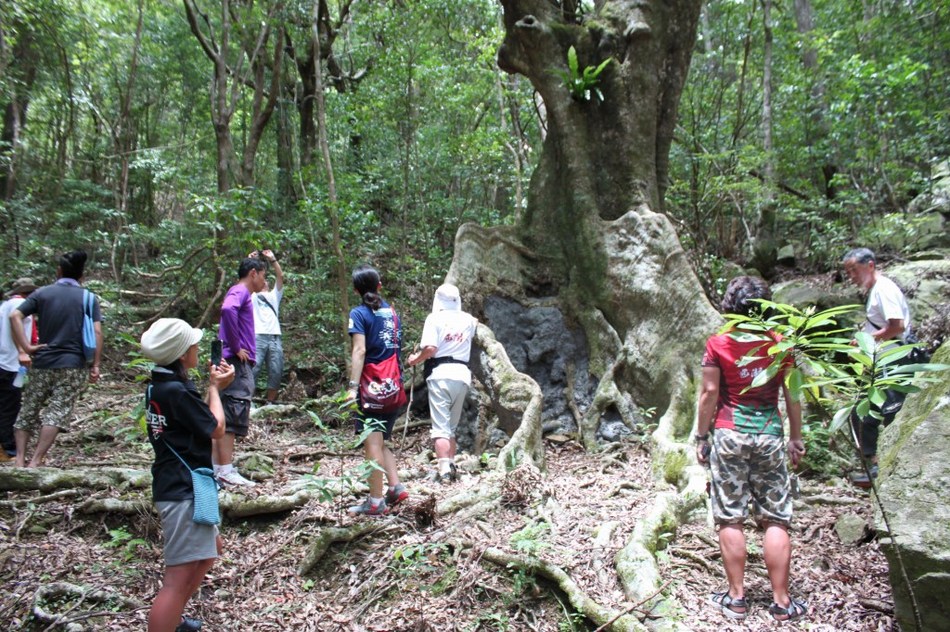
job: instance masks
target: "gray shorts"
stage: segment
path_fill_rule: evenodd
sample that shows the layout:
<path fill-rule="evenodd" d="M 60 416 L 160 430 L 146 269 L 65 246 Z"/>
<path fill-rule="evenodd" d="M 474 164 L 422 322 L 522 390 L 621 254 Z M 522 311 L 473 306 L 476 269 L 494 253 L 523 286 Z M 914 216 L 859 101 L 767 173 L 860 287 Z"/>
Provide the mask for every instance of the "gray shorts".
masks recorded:
<path fill-rule="evenodd" d="M 182 501 L 160 501 L 155 503 L 160 515 L 164 539 L 164 556 L 166 566 L 174 566 L 201 560 L 214 559 L 218 557 L 217 544 L 218 527 L 214 525 L 203 525 L 193 522 L 193 500 Z"/>
<path fill-rule="evenodd" d="M 282 336 L 274 334 L 257 334 L 256 339 L 256 363 L 252 371 L 255 382 L 262 369 L 266 366 L 267 374 L 267 388 L 275 390 L 279 388 L 282 378 L 284 358 L 282 347 Z"/>
<path fill-rule="evenodd" d="M 233 363 L 235 370 L 235 377 L 231 384 L 220 393 L 226 421 L 226 432 L 232 433 L 236 436 L 246 436 L 248 432 L 251 401 L 255 387 L 252 367 L 250 363 L 241 362 L 235 359 Z"/>
<path fill-rule="evenodd" d="M 469 388 L 466 383 L 458 380 L 450 380 L 430 378 L 427 382 L 430 411 L 432 426 L 430 436 L 434 439 L 439 438 L 454 439 Z"/>
<path fill-rule="evenodd" d="M 748 508 L 751 500 L 754 518 L 758 523 L 767 522 L 789 526 L 792 515 L 792 504 L 786 460 L 785 442 L 782 436 L 759 434 L 749 434 L 727 429 L 716 429 L 713 434 L 710 462 L 712 478 L 712 506 L 714 519 L 717 524 L 741 524 L 748 515 Z"/>

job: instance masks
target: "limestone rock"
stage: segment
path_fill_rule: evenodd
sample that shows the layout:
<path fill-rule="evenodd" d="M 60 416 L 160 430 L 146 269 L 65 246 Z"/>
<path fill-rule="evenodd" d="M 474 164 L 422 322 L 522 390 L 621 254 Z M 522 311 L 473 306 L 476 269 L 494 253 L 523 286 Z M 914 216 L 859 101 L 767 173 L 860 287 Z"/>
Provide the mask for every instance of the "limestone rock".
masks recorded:
<path fill-rule="evenodd" d="M 950 499 L 945 491 L 950 487 L 950 372 L 942 372 L 939 381 L 908 397 L 903 408 L 893 423 L 882 432 L 879 448 L 880 464 L 879 493 L 887 515 L 893 539 L 899 549 L 914 591 L 925 630 L 950 630 L 950 605 L 945 598 L 950 581 Z M 915 629 L 914 616 L 906 584 L 903 580 L 894 547 L 886 544 L 883 548 L 889 562 L 897 618 L 903 629 Z M 934 355 L 932 362 L 950 364 L 950 343 L 945 343 Z M 882 515 L 876 515 L 876 525 L 879 531 L 887 531 Z"/>
<path fill-rule="evenodd" d="M 911 261 L 886 267 L 884 274 L 890 278 L 901 287 L 907 297 L 914 323 L 919 324 L 933 313 L 936 306 L 950 303 L 950 259 L 945 258 L 940 260 Z"/>
<path fill-rule="evenodd" d="M 836 520 L 834 528 L 837 536 L 842 543 L 852 545 L 856 544 L 864 540 L 868 530 L 867 522 L 860 516 L 854 514 L 844 513 Z"/>

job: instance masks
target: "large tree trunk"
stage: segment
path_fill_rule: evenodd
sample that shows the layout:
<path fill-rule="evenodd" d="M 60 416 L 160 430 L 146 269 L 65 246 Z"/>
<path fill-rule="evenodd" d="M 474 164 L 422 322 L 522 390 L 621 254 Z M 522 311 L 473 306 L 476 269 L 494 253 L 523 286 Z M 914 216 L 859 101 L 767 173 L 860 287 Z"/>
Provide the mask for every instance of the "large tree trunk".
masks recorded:
<path fill-rule="evenodd" d="M 655 407 L 664 430 L 685 436 L 692 422 L 698 366 L 704 338 L 719 322 L 690 266 L 662 207 L 677 105 L 687 73 L 700 7 L 699 0 L 664 2 L 622 0 L 598 2 L 595 15 L 580 18 L 547 0 L 502 0 L 506 37 L 497 55 L 501 69 L 528 77 L 544 101 L 548 129 L 539 164 L 531 179 L 526 212 L 517 228 L 485 231 L 468 225 L 458 232 L 454 262 L 448 276 L 473 298 L 471 306 L 506 345 L 516 367 L 533 375 L 545 391 L 545 408 L 575 419 L 587 444 L 591 445 L 603 420 L 618 420 L 631 427 L 644 420 L 643 410 Z M 611 59 L 597 86 L 605 99 L 584 101 L 573 97 L 563 79 L 571 46 L 577 51 L 580 71 Z M 554 349 L 539 349 L 534 323 L 554 309 L 562 315 L 545 322 L 561 323 L 568 332 Z M 522 322 L 521 331 L 510 334 L 502 331 L 510 321 Z"/>

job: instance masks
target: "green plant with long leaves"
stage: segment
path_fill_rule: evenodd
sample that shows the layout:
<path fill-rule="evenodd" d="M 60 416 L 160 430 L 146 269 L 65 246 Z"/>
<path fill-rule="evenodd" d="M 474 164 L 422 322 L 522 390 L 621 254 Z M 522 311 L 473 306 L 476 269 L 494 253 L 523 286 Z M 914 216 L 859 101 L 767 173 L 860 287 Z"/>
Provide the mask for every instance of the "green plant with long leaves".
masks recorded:
<path fill-rule="evenodd" d="M 572 46 L 567 50 L 568 71 L 555 71 L 561 78 L 574 99 L 581 101 L 589 101 L 595 96 L 599 102 L 604 100 L 603 94 L 597 86 L 600 80 L 599 76 L 611 62 L 612 58 L 606 59 L 597 66 L 587 66 L 581 70 L 575 48 Z"/>
<path fill-rule="evenodd" d="M 730 314 L 722 331 L 731 331 L 736 338 L 747 340 L 761 340 L 764 344 L 739 362 L 743 365 L 762 357 L 759 351 L 771 357 L 772 362 L 754 378 L 749 388 L 759 387 L 771 380 L 786 366 L 785 383 L 794 399 L 805 398 L 827 410 L 834 410 L 830 428 L 835 433 L 844 426 L 853 410 L 860 418 L 870 415 L 880 418 L 879 406 L 884 403 L 889 390 L 907 393 L 919 391 L 922 383 L 934 380 L 933 373 L 950 367 L 927 363 L 906 364 L 906 359 L 920 344 L 879 344 L 866 332 L 851 333 L 850 329 L 839 326 L 838 319 L 861 308 L 855 304 L 818 311 L 813 307 L 802 310 L 792 306 L 768 301 L 760 301 L 763 310 L 748 316 Z"/>

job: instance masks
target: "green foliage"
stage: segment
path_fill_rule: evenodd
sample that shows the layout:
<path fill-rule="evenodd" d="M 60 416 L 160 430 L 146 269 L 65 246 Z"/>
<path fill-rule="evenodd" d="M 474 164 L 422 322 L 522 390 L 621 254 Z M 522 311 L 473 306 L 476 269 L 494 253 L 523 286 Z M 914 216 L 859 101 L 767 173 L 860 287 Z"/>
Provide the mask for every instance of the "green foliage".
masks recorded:
<path fill-rule="evenodd" d="M 393 555 L 393 560 L 389 566 L 400 575 L 406 577 L 414 577 L 421 573 L 428 573 L 445 566 L 448 560 L 449 552 L 449 546 L 443 543 L 420 543 L 395 548 Z"/>
<path fill-rule="evenodd" d="M 852 410 L 859 416 L 881 416 L 873 407 L 883 404 L 887 389 L 908 393 L 918 391 L 921 383 L 937 379 L 930 373 L 949 369 L 945 364 L 902 364 L 903 360 L 917 345 L 879 344 L 866 332 L 858 332 L 852 337 L 849 331 L 838 326 L 838 318 L 861 307 L 850 305 L 816 312 L 814 308 L 803 310 L 787 305 L 759 300 L 767 316 L 758 311 L 751 316 L 728 315 L 723 331 L 733 331 L 732 335 L 739 339 L 763 341 L 762 350 L 772 339 L 769 332 L 776 332 L 782 340 L 768 348 L 767 355 L 773 359 L 766 369 L 755 376 L 749 388 L 761 386 L 774 378 L 782 367 L 789 366 L 785 374 L 785 384 L 794 400 L 801 400 L 806 396 L 816 404 L 836 410 L 829 430 L 832 434 L 844 427 Z M 744 359 L 745 364 L 761 356 L 757 349 Z"/>
<path fill-rule="evenodd" d="M 830 430 L 830 425 L 827 421 L 818 419 L 803 421 L 802 434 L 807 450 L 798 467 L 798 474 L 812 474 L 830 477 L 835 477 L 852 465 L 852 450 L 848 448 L 848 443 L 839 441 L 840 437 Z"/>
<path fill-rule="evenodd" d="M 581 70 L 579 64 L 576 50 L 572 45 L 567 52 L 568 71 L 558 70 L 554 71 L 563 81 L 565 86 L 571 94 L 572 98 L 579 101 L 589 101 L 594 97 L 599 101 L 604 101 L 604 96 L 597 86 L 600 81 L 599 76 L 611 62 L 612 58 L 606 59 L 597 66 L 587 66 Z"/>
<path fill-rule="evenodd" d="M 689 462 L 687 455 L 683 452 L 679 451 L 666 451 L 663 456 L 660 464 L 660 468 L 663 480 L 669 484 L 674 485 L 678 485 L 685 473 L 685 469 Z"/>
<path fill-rule="evenodd" d="M 536 556 L 544 550 L 550 548 L 551 544 L 543 540 L 549 532 L 550 528 L 547 522 L 539 521 L 527 525 L 519 531 L 512 534 L 510 538 L 510 544 L 517 552 L 532 556 Z"/>
<path fill-rule="evenodd" d="M 950 153 L 946 102 L 950 99 L 949 67 L 942 52 L 950 47 L 947 4 L 934 0 L 910 3 L 845 3 L 814 0 L 773 15 L 772 86 L 772 155 L 763 152 L 762 86 L 764 66 L 761 5 L 745 2 L 709 3 L 679 107 L 677 138 L 671 153 L 671 185 L 666 196 L 666 210 L 676 219 L 684 244 L 695 249 L 695 259 L 701 266 L 706 255 L 748 263 L 759 238 L 760 212 L 769 205 L 777 211 L 774 233 L 781 245 L 794 244 L 800 268 L 829 270 L 849 245 L 860 243 L 883 251 L 915 247 L 914 216 L 906 209 L 916 194 L 927 191 L 930 166 Z M 762 179 L 765 160 L 771 159 L 779 186 L 771 186 Z M 806 31 L 799 20 L 807 11 L 812 28 Z"/>
<path fill-rule="evenodd" d="M 122 559 L 127 562 L 137 557 L 139 551 L 139 547 L 147 547 L 148 543 L 143 538 L 136 538 L 130 533 L 123 528 L 119 527 L 108 531 L 110 538 L 108 542 L 104 543 L 104 547 L 120 549 Z"/>

